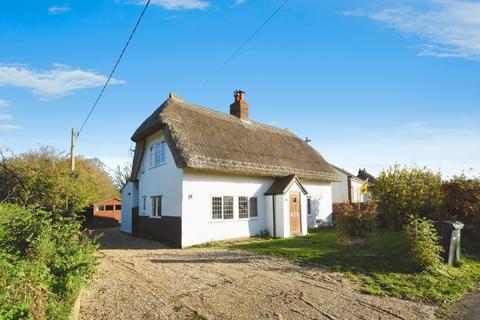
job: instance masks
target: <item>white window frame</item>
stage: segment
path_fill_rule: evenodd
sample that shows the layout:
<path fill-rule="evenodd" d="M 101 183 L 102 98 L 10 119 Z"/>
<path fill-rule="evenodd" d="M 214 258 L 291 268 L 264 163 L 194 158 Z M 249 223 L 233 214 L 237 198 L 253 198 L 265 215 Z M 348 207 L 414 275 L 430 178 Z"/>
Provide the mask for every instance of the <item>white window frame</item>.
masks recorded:
<path fill-rule="evenodd" d="M 155 143 L 149 146 L 149 162 L 150 168 L 155 168 L 161 166 L 166 163 L 167 159 L 166 141 L 160 141 L 162 142 Z"/>
<path fill-rule="evenodd" d="M 250 215 L 250 197 L 246 196 L 238 196 L 237 199 L 237 207 L 236 205 L 238 212 L 238 220 L 248 220 L 252 218 Z M 246 198 L 247 213 L 247 217 L 241 217 L 240 214 L 240 198 Z M 252 217 L 255 218 L 257 217 Z"/>
<path fill-rule="evenodd" d="M 235 204 L 236 206 L 235 196 L 229 195 L 222 195 L 224 196 L 216 195 L 212 195 L 210 198 L 210 218 L 211 222 L 228 222 L 235 221 L 236 215 Z M 221 218 L 214 218 L 213 215 L 213 198 L 220 198 L 221 200 Z M 232 218 L 225 219 L 225 197 L 231 197 L 232 199 Z"/>
<path fill-rule="evenodd" d="M 156 195 L 158 196 L 153 196 L 151 197 L 152 203 L 152 208 L 150 216 L 153 218 L 162 218 L 163 210 L 163 195 Z M 159 205 L 160 210 L 159 210 L 160 212 L 157 211 L 158 205 L 157 200 L 161 201 L 160 202 L 160 207 Z"/>

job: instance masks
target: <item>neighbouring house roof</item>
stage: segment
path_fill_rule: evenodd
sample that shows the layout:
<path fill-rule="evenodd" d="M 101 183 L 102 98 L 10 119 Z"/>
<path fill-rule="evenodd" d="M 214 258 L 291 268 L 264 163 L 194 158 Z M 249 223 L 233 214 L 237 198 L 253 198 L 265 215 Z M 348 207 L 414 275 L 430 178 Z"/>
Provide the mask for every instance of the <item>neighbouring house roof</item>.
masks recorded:
<path fill-rule="evenodd" d="M 366 169 L 359 169 L 357 177 L 361 179 L 366 180 L 368 179 L 370 183 L 373 183 L 375 181 L 375 177 L 367 172 Z"/>
<path fill-rule="evenodd" d="M 153 114 L 146 119 L 133 135 L 132 140 L 137 143 L 134 157 L 132 177 L 136 181 L 145 147 L 146 138 L 161 129 L 164 130 L 165 138 L 178 168 L 188 168 L 223 173 L 231 173 L 258 176 L 281 177 L 288 175 L 295 174 L 299 177 L 311 180 L 332 181 L 340 181 L 340 177 L 318 152 L 304 141 L 289 131 L 252 121 L 242 120 L 232 115 L 190 104 L 175 96 L 171 95 Z"/>
<path fill-rule="evenodd" d="M 330 164 L 331 166 L 340 172 L 344 174 L 348 177 L 356 180 L 362 183 L 366 180 L 361 178 L 360 178 L 353 174 L 349 172 L 342 168 L 336 166 L 332 164 Z"/>
<path fill-rule="evenodd" d="M 292 185 L 292 184 L 296 182 L 304 194 L 308 195 L 308 193 L 296 175 L 290 175 L 283 177 L 277 178 L 267 191 L 266 190 L 265 195 L 273 195 L 284 194 L 289 190 Z"/>

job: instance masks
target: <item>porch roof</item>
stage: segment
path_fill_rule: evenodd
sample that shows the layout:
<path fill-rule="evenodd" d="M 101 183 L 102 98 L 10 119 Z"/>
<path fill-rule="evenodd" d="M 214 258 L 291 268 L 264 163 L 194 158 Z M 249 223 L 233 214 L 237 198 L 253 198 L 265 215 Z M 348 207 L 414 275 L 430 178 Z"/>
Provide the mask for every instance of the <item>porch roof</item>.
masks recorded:
<path fill-rule="evenodd" d="M 266 190 L 265 195 L 272 195 L 285 194 L 289 189 L 292 185 L 292 184 L 296 182 L 297 183 L 299 187 L 305 195 L 308 195 L 308 193 L 297 176 L 294 174 L 286 176 L 278 178 L 277 178 L 267 191 Z"/>

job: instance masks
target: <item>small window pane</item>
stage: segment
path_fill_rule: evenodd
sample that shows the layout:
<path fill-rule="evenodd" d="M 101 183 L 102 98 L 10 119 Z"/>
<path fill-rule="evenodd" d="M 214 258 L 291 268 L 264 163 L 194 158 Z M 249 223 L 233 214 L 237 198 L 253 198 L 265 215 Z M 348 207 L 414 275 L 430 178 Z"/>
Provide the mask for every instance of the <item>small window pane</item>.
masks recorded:
<path fill-rule="evenodd" d="M 152 216 L 156 217 L 160 217 L 162 214 L 162 196 L 154 196 L 156 197 L 152 197 Z"/>
<path fill-rule="evenodd" d="M 232 196 L 224 196 L 223 199 L 223 218 L 226 219 L 233 219 L 233 214 L 234 210 L 233 201 L 234 197 Z"/>
<path fill-rule="evenodd" d="M 248 210 L 248 197 L 241 196 L 239 199 L 238 205 L 239 207 L 239 217 L 240 219 L 244 219 L 249 217 Z"/>
<path fill-rule="evenodd" d="M 143 198 L 143 203 L 142 208 L 145 213 L 146 210 L 146 206 L 147 200 L 146 202 L 147 198 L 146 196 L 141 197 Z"/>
<path fill-rule="evenodd" d="M 121 205 L 115 205 L 115 210 L 121 210 Z"/>
<path fill-rule="evenodd" d="M 257 207 L 257 199 L 256 197 L 252 197 L 249 199 L 250 207 L 250 217 L 256 217 L 258 216 Z"/>
<path fill-rule="evenodd" d="M 163 163 L 166 161 L 166 143 L 164 142 L 162 142 L 160 146 L 160 162 Z"/>
<path fill-rule="evenodd" d="M 108 211 L 113 211 L 114 206 L 112 205 L 106 205 L 105 210 Z"/>
<path fill-rule="evenodd" d="M 311 205 L 312 207 L 311 199 L 309 198 L 307 198 L 307 213 L 310 214 L 312 213 L 312 209 Z"/>
<path fill-rule="evenodd" d="M 222 198 L 220 197 L 212 197 L 212 219 L 222 219 Z"/>
<path fill-rule="evenodd" d="M 104 211 L 105 210 L 105 206 L 103 205 L 99 205 L 98 207 L 98 211 Z"/>

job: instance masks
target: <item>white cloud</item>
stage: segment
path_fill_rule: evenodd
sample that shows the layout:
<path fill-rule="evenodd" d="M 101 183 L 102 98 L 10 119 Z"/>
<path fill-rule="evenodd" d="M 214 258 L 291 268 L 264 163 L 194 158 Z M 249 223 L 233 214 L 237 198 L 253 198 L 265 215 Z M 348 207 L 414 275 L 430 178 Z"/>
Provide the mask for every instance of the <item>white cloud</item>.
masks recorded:
<path fill-rule="evenodd" d="M 71 68 L 67 65 L 58 64 L 54 64 L 52 69 L 45 71 L 39 71 L 31 69 L 27 66 L 23 65 L 0 65 L 0 86 L 22 87 L 31 90 L 33 94 L 44 100 L 48 100 L 62 97 L 81 89 L 91 88 L 103 86 L 107 78 L 94 72 Z M 119 84 L 125 82 L 111 78 L 110 84 Z"/>
<path fill-rule="evenodd" d="M 354 16 L 366 16 L 375 21 L 379 22 L 400 32 L 408 34 L 416 34 L 426 42 L 419 46 L 419 55 L 444 58 L 449 57 L 460 58 L 474 60 L 480 60 L 480 2 L 456 0 L 428 0 L 420 2 L 405 2 L 401 6 L 386 8 L 372 12 L 356 11 L 344 12 L 343 15 Z"/>
<path fill-rule="evenodd" d="M 57 15 L 62 14 L 70 10 L 70 7 L 68 6 L 53 6 L 48 8 L 48 13 L 52 15 Z"/>
<path fill-rule="evenodd" d="M 9 101 L 0 99 L 0 108 L 7 107 L 11 104 L 10 103 Z"/>
<path fill-rule="evenodd" d="M 234 5 L 240 5 L 246 2 L 246 0 L 234 0 Z"/>
<path fill-rule="evenodd" d="M 8 114 L 1 114 L 0 112 L 0 120 L 7 120 L 12 119 L 12 116 Z"/>
<path fill-rule="evenodd" d="M 0 131 L 4 131 L 18 129 L 18 126 L 14 125 L 0 124 Z"/>
<path fill-rule="evenodd" d="M 157 5 L 165 9 L 170 10 L 187 10 L 198 9 L 202 10 L 208 8 L 210 4 L 208 1 L 204 0 L 151 0 L 151 5 Z M 139 4 L 144 4 L 146 1 L 135 1 Z"/>

